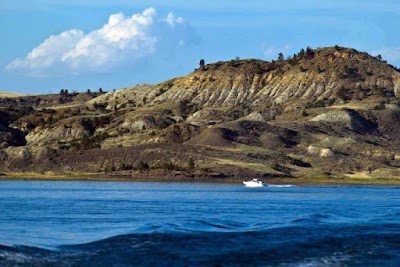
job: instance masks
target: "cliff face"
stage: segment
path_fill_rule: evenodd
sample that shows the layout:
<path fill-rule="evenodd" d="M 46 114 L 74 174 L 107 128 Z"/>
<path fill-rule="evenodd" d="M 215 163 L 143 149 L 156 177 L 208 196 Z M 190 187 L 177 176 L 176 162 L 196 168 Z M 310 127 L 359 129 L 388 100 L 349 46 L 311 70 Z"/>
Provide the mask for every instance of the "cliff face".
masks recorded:
<path fill-rule="evenodd" d="M 312 51 L 312 55 L 297 56 L 288 61 L 277 62 L 273 64 L 252 60 L 228 62 L 206 66 L 206 70 L 199 70 L 184 78 L 176 79 L 165 85 L 172 86 L 166 91 L 165 96 L 156 97 L 153 101 L 162 101 L 180 98 L 187 98 L 203 106 L 237 106 L 243 104 L 255 108 L 261 108 L 266 105 L 277 104 L 283 104 L 298 99 L 306 101 L 327 100 L 338 100 L 338 93 L 341 89 L 345 97 L 350 98 L 356 97 L 363 99 L 385 93 L 398 96 L 400 85 L 400 73 L 384 63 L 364 54 L 348 49 L 324 49 Z"/>
<path fill-rule="evenodd" d="M 322 48 L 298 54 L 287 60 L 268 62 L 257 60 L 236 60 L 206 65 L 204 69 L 199 69 L 185 77 L 173 79 L 157 85 L 142 85 L 124 90 L 114 96 L 105 96 L 91 101 L 103 101 L 112 100 L 116 97 L 121 100 L 130 99 L 136 104 L 157 104 L 180 99 L 185 99 L 204 107 L 233 107 L 243 105 L 257 110 L 266 106 L 283 104 L 297 100 L 311 103 L 320 100 L 324 101 L 328 100 L 335 101 L 342 98 L 363 100 L 368 98 L 383 96 L 400 96 L 400 73 L 394 68 L 383 61 L 369 55 L 352 49 L 342 48 Z"/>
<path fill-rule="evenodd" d="M 17 170 L 23 161 L 31 162 L 24 170 L 33 166 L 56 171 L 81 170 L 94 172 L 115 169 L 121 164 L 129 166 L 145 161 L 153 169 L 165 168 L 182 169 L 190 158 L 196 160 L 196 170 L 205 173 L 227 172 L 231 169 L 240 174 L 239 169 L 250 171 L 252 175 L 281 176 L 327 175 L 340 176 L 346 173 L 376 170 L 377 177 L 387 170 L 395 170 L 400 163 L 399 134 L 392 126 L 399 124 L 400 72 L 381 59 L 348 48 L 334 47 L 303 50 L 287 59 L 270 62 L 258 60 L 235 60 L 205 65 L 186 76 L 170 80 L 154 85 L 140 85 L 107 93 L 69 94 L 0 99 L 0 143 L 3 148 L 0 152 L 1 170 Z M 86 156 L 97 154 L 99 161 L 94 161 Z M 125 147 L 123 153 L 114 152 Z M 113 157 L 106 156 L 112 150 Z M 64 158 L 60 162 L 54 158 Z M 24 146 L 17 149 L 13 146 Z"/>

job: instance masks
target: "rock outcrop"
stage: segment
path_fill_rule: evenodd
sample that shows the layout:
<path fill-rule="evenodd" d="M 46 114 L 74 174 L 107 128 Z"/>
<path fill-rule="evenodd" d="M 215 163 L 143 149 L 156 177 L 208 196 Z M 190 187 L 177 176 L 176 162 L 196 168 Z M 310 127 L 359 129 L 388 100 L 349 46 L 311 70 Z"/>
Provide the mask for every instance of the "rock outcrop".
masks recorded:
<path fill-rule="evenodd" d="M 202 107 L 228 107 L 247 106 L 254 110 L 290 102 L 296 99 L 309 104 L 318 101 L 335 101 L 339 99 L 364 99 L 384 95 L 396 97 L 400 95 L 400 73 L 393 67 L 365 53 L 346 48 L 321 48 L 298 54 L 288 60 L 269 62 L 258 60 L 235 60 L 206 65 L 205 69 L 199 69 L 185 77 L 176 78 L 156 85 L 140 85 L 113 93 L 109 93 L 91 101 L 91 103 L 99 102 L 128 101 L 137 106 L 149 104 L 158 104 L 179 99 L 188 100 Z"/>

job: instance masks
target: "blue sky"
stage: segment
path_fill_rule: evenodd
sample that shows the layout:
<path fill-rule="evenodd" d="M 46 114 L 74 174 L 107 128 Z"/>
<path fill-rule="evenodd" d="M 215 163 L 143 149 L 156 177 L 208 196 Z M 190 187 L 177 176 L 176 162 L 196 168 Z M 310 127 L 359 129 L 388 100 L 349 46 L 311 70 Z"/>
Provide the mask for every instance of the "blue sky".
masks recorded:
<path fill-rule="evenodd" d="M 339 45 L 350 47 L 376 55 L 380 54 L 393 65 L 400 66 L 400 1 L 396 0 L 309 0 L 305 1 L 293 0 L 270 1 L 266 0 L 250 0 L 246 1 L 230 0 L 214 1 L 118 0 L 2 0 L 0 7 L 0 33 L 2 37 L 0 44 L 0 90 L 32 94 L 58 92 L 62 87 L 72 91 L 95 90 L 101 87 L 107 90 L 116 89 L 140 83 L 155 83 L 178 76 L 184 76 L 197 67 L 200 59 L 210 62 L 235 58 L 257 58 L 268 60 L 276 58 L 278 53 L 292 54 L 307 46 L 318 47 Z"/>

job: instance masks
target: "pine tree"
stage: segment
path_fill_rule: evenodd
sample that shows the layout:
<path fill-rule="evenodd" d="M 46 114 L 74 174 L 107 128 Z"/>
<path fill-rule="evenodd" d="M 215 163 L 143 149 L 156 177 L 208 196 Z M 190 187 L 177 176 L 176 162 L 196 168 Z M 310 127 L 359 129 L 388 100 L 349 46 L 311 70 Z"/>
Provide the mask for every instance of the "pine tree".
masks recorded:
<path fill-rule="evenodd" d="M 203 59 L 201 59 L 199 63 L 201 71 L 202 70 L 206 69 L 205 68 L 205 60 Z"/>

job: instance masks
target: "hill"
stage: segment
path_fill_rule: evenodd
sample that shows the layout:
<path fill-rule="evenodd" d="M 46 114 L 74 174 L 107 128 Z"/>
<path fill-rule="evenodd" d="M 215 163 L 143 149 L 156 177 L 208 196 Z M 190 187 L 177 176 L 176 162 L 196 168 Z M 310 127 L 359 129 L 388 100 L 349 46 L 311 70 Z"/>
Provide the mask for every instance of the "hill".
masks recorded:
<path fill-rule="evenodd" d="M 19 97 L 24 95 L 22 94 L 16 93 L 3 91 L 0 91 L 0 96 L 1 98 L 14 97 Z"/>
<path fill-rule="evenodd" d="M 0 99 L 0 171 L 5 173 L 18 172 L 51 172 L 56 174 L 89 173 L 97 175 L 147 179 L 164 177 L 168 179 L 215 179 L 219 181 L 258 177 L 266 179 L 290 179 L 295 182 L 307 180 L 339 182 L 397 182 L 400 175 L 399 123 L 400 113 L 400 71 L 380 58 L 350 48 L 329 47 L 315 49 L 307 48 L 290 57 L 270 62 L 255 59 L 235 60 L 203 65 L 188 75 L 153 85 L 144 84 L 106 93 L 95 93 L 31 96 Z"/>

